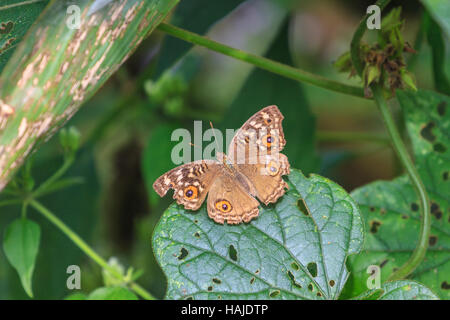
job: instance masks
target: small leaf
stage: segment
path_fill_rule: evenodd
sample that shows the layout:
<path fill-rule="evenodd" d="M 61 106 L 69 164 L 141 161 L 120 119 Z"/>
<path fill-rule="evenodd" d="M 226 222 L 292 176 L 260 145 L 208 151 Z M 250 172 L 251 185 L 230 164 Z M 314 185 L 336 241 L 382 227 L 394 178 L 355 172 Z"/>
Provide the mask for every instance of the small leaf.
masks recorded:
<path fill-rule="evenodd" d="M 31 297 L 33 297 L 32 288 L 32 276 L 38 251 L 40 239 L 40 229 L 39 225 L 32 221 L 25 219 L 18 219 L 11 223 L 6 229 L 3 244 L 5 254 L 8 260 L 18 273 L 23 287 L 27 294 Z"/>
<path fill-rule="evenodd" d="M 337 299 L 348 276 L 345 264 L 347 257 L 359 251 L 363 242 L 362 224 L 358 208 L 352 199 L 343 189 L 333 182 L 316 174 L 306 178 L 299 170 L 293 170 L 289 176 L 290 190 L 274 205 L 260 208 L 259 217 L 248 224 L 242 224 L 235 226 L 217 224 L 208 217 L 205 206 L 195 213 L 187 211 L 175 204 L 171 205 L 163 215 L 156 228 L 153 237 L 153 246 L 156 257 L 168 279 L 167 299 L 189 298 L 205 299 Z"/>
<path fill-rule="evenodd" d="M 375 289 L 369 290 L 363 293 L 359 296 L 352 299 L 353 300 L 435 300 L 439 299 L 432 291 L 423 285 L 414 281 L 408 280 L 399 280 L 401 281 L 388 282 L 384 283 L 379 289 Z"/>
<path fill-rule="evenodd" d="M 118 286 L 113 286 L 115 287 L 102 287 L 95 290 L 86 298 L 89 300 L 138 300 L 138 297 L 132 292 L 126 288 Z"/>
<path fill-rule="evenodd" d="M 414 281 L 408 280 L 399 280 L 401 281 L 387 282 L 382 286 L 382 290 L 384 290 L 384 292 L 378 300 L 437 300 L 439 299 L 431 290 L 419 283 Z"/>
<path fill-rule="evenodd" d="M 85 300 L 87 299 L 87 295 L 83 293 L 79 292 L 68 295 L 63 299 L 66 300 Z"/>
<path fill-rule="evenodd" d="M 353 65 L 352 64 L 351 58 L 350 51 L 348 51 L 339 56 L 338 58 L 333 64 L 334 67 L 340 72 L 350 72 L 352 68 Z"/>
<path fill-rule="evenodd" d="M 400 68 L 401 77 L 404 84 L 409 88 L 415 91 L 417 91 L 417 88 L 415 82 L 414 76 L 410 72 L 403 68 L 401 70 Z"/>
<path fill-rule="evenodd" d="M 110 286 L 115 286 L 119 285 L 123 283 L 123 280 L 118 278 L 112 274 L 106 269 L 102 269 L 102 273 L 103 279 L 105 286 L 109 287 Z M 125 269 L 123 266 L 116 257 L 111 257 L 108 261 L 108 265 L 111 267 L 124 277 L 125 274 Z"/>
<path fill-rule="evenodd" d="M 375 81 L 376 82 L 378 81 L 381 74 L 379 67 L 375 65 L 370 65 L 366 67 L 367 69 L 366 73 L 367 77 L 366 82 L 366 86 L 370 86 L 371 83 Z"/>

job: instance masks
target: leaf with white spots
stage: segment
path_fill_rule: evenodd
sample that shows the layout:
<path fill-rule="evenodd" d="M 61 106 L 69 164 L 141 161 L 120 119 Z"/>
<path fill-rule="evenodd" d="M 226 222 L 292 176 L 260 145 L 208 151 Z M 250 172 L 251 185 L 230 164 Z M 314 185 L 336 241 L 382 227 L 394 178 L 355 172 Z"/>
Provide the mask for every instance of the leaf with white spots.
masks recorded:
<path fill-rule="evenodd" d="M 187 211 L 175 204 L 171 205 L 163 215 L 156 228 L 153 237 L 153 246 L 156 257 L 168 279 L 167 299 L 337 299 L 348 277 L 345 262 L 348 256 L 359 252 L 363 239 L 363 230 L 359 210 L 352 198 L 339 186 L 330 180 L 317 175 L 306 177 L 298 170 L 293 170 L 289 177 L 290 190 L 275 204 L 262 207 L 258 218 L 248 224 L 232 225 L 215 224 L 208 216 L 204 205 L 198 212 Z"/>
<path fill-rule="evenodd" d="M 50 2 L 34 24 L 29 29 L 4 68 L 0 76 L 0 190 L 5 186 L 20 165 L 38 143 L 46 140 L 74 114 L 84 102 L 91 97 L 128 58 L 140 44 L 162 21 L 179 0 L 108 0 L 104 1 L 86 0 L 75 1 L 79 10 L 68 11 L 69 7 L 75 3 L 71 0 L 59 0 Z M 0 25 L 0 33 L 10 31 L 10 25 Z M 0 18 L 3 11 L 0 4 Z M 16 5 L 11 10 L 19 10 Z M 8 0 L 7 3 L 18 3 Z"/>

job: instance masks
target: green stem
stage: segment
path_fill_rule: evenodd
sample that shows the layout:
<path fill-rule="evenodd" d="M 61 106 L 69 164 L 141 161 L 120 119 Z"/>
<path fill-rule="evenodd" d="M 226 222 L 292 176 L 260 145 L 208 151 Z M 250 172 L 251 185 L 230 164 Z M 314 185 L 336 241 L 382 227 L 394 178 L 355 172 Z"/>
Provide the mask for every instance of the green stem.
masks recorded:
<path fill-rule="evenodd" d="M 396 271 L 390 275 L 389 280 L 394 280 L 403 279 L 413 272 L 416 268 L 424 259 L 428 246 L 428 240 L 431 226 L 430 203 L 426 190 L 416 169 L 410 157 L 398 131 L 393 118 L 383 94 L 382 89 L 378 84 L 371 87 L 375 101 L 380 111 L 390 136 L 393 147 L 397 155 L 410 178 L 419 199 L 421 214 L 421 225 L 418 244 L 407 262 Z"/>
<path fill-rule="evenodd" d="M 328 79 L 291 66 L 287 65 L 259 56 L 240 50 L 228 46 L 215 41 L 208 38 L 162 22 L 158 27 L 158 29 L 170 35 L 188 42 L 205 47 L 209 49 L 248 63 L 260 68 L 285 77 L 333 91 L 364 98 L 364 88 L 352 86 Z"/>
<path fill-rule="evenodd" d="M 322 142 L 353 142 L 357 141 L 370 142 L 385 145 L 390 143 L 389 138 L 383 135 L 371 133 L 359 132 L 350 132 L 328 131 L 317 131 L 317 139 Z"/>
<path fill-rule="evenodd" d="M 113 268 L 99 255 L 81 238 L 73 231 L 63 222 L 50 211 L 38 202 L 36 200 L 32 200 L 28 203 L 51 222 L 67 236 L 71 240 L 87 255 L 99 265 L 105 269 L 118 279 L 125 281 L 124 277 L 118 271 Z M 156 298 L 153 296 L 139 285 L 133 282 L 129 284 L 131 289 L 143 298 L 149 300 L 153 300 Z"/>
<path fill-rule="evenodd" d="M 48 188 L 52 186 L 52 184 L 58 180 L 70 167 L 73 163 L 75 159 L 73 155 L 68 158 L 64 159 L 64 162 L 62 166 L 51 176 L 44 182 L 34 191 L 33 192 L 33 197 L 36 198 L 40 196 L 46 192 Z"/>

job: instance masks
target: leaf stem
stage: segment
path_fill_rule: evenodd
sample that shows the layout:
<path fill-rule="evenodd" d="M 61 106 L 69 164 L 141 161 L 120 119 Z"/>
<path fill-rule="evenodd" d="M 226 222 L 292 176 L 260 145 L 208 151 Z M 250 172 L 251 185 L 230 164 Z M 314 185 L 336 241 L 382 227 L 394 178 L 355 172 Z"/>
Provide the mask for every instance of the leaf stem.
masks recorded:
<path fill-rule="evenodd" d="M 158 26 L 158 30 L 162 31 L 172 36 L 197 45 L 205 47 L 209 49 L 248 63 L 265 70 L 298 81 L 317 86 L 325 89 L 358 97 L 364 98 L 364 88 L 352 86 L 322 77 L 294 67 L 287 65 L 259 56 L 228 46 L 205 37 L 166 23 L 162 23 Z"/>
<path fill-rule="evenodd" d="M 75 159 L 74 156 L 70 156 L 67 158 L 65 158 L 63 164 L 56 172 L 40 185 L 37 189 L 33 191 L 32 195 L 35 199 L 36 198 L 40 196 L 47 191 L 48 188 L 52 186 L 52 184 L 56 182 L 61 176 L 63 176 L 73 163 Z"/>
<path fill-rule="evenodd" d="M 358 141 L 369 142 L 385 145 L 390 144 L 390 139 L 386 136 L 374 133 L 359 132 L 325 131 L 317 131 L 317 139 L 321 142 L 343 142 L 341 143 L 350 142 L 354 142 Z"/>
<path fill-rule="evenodd" d="M 426 190 L 416 169 L 410 157 L 398 131 L 393 118 L 383 94 L 382 89 L 378 84 L 371 86 L 375 101 L 380 111 L 390 136 L 393 147 L 397 155 L 410 178 L 419 199 L 421 214 L 421 224 L 418 244 L 417 245 L 408 261 L 396 271 L 391 274 L 388 280 L 398 280 L 406 277 L 413 272 L 418 265 L 423 261 L 428 247 L 428 240 L 431 226 L 430 203 Z"/>
<path fill-rule="evenodd" d="M 87 255 L 99 265 L 105 269 L 118 279 L 125 281 L 124 277 L 117 270 L 113 268 L 82 239 L 63 222 L 50 211 L 36 200 L 30 200 L 29 205 L 35 209 L 51 222 L 67 236 L 71 240 Z M 137 284 L 132 281 L 129 285 L 131 289 L 143 298 L 149 300 L 153 300 L 156 298 L 143 288 Z"/>

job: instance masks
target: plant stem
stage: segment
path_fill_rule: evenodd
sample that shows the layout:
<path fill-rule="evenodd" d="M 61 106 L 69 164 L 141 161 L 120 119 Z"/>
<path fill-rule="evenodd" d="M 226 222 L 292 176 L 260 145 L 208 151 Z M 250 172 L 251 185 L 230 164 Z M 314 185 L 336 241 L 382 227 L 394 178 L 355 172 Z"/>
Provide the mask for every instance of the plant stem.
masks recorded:
<path fill-rule="evenodd" d="M 329 90 L 354 96 L 364 98 L 364 88 L 352 86 L 325 78 L 291 66 L 287 65 L 259 56 L 240 50 L 231 47 L 215 41 L 208 38 L 174 26 L 166 23 L 162 23 L 158 26 L 158 30 L 162 31 L 170 35 L 188 42 L 205 47 L 209 49 L 248 63 L 252 64 L 260 68 L 282 76 Z"/>
<path fill-rule="evenodd" d="M 52 184 L 58 180 L 70 167 L 73 163 L 75 159 L 73 155 L 69 157 L 70 158 L 64 159 L 63 165 L 51 176 L 45 181 L 34 191 L 33 192 L 33 197 L 36 198 L 46 192 L 48 188 L 52 186 Z"/>
<path fill-rule="evenodd" d="M 394 280 L 403 279 L 413 272 L 418 265 L 423 261 L 428 247 L 428 240 L 431 226 L 430 203 L 426 190 L 416 169 L 410 157 L 398 131 L 393 118 L 383 94 L 381 87 L 377 84 L 371 87 L 375 101 L 380 111 L 390 136 L 392 143 L 394 149 L 403 166 L 408 174 L 418 196 L 421 210 L 421 225 L 418 244 L 417 245 L 408 261 L 396 271 L 391 274 L 388 280 Z"/>
<path fill-rule="evenodd" d="M 50 211 L 38 202 L 36 200 L 32 200 L 28 203 L 51 222 L 59 229 L 82 250 L 86 254 L 100 266 L 105 269 L 118 279 L 125 281 L 124 277 L 118 271 L 113 268 L 98 254 L 81 238 L 73 231 L 63 222 Z M 153 300 L 156 298 L 136 283 L 132 282 L 129 284 L 131 289 L 143 298 L 149 300 Z"/>
<path fill-rule="evenodd" d="M 390 143 L 389 138 L 383 135 L 371 133 L 361 132 L 351 132 L 329 131 L 317 131 L 317 139 L 321 142 L 352 142 L 359 141 L 370 142 L 385 145 Z"/>

